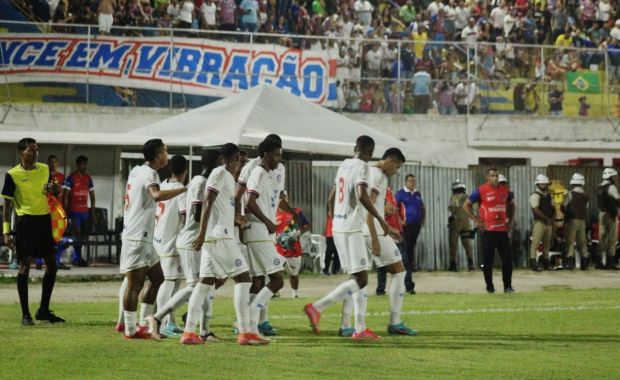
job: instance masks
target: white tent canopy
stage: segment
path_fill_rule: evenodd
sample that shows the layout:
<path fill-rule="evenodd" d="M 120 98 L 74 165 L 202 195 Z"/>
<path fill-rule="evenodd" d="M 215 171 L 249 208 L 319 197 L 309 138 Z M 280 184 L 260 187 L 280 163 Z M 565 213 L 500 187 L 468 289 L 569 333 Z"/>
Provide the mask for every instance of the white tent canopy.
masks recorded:
<path fill-rule="evenodd" d="M 194 146 L 199 147 L 221 145 L 229 142 L 246 146 L 257 146 L 268 134 L 275 133 L 282 138 L 285 150 L 306 152 L 317 154 L 329 154 L 347 156 L 352 155 L 355 139 L 361 135 L 369 135 L 376 141 L 375 156 L 381 155 L 384 150 L 390 147 L 398 147 L 407 155 L 407 147 L 402 141 L 303 99 L 271 86 L 260 86 L 199 108 L 129 131 L 128 140 L 134 140 L 139 136 L 145 141 L 150 138 L 161 138 L 168 146 Z"/>

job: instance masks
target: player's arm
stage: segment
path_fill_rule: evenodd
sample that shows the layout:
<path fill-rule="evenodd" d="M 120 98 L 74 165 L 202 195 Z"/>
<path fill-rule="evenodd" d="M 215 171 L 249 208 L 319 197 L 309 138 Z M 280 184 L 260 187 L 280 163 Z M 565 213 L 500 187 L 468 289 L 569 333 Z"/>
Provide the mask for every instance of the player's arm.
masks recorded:
<path fill-rule="evenodd" d="M 366 222 L 371 238 L 372 254 L 376 256 L 380 256 L 380 245 L 378 240 L 378 236 L 375 225 L 373 216 L 369 213 L 367 213 Z M 372 190 L 370 197 L 373 204 L 374 204 L 377 198 L 377 194 Z"/>
<path fill-rule="evenodd" d="M 246 185 L 242 183 L 238 182 L 235 189 L 235 213 L 237 214 L 242 214 L 241 205 L 242 204 L 241 200 L 246 190 Z"/>
<path fill-rule="evenodd" d="M 95 215 L 96 201 L 95 190 L 93 189 L 92 188 L 89 192 L 91 207 L 91 215 L 94 219 Z"/>
<path fill-rule="evenodd" d="M 360 183 L 356 186 L 358 200 L 362 205 L 372 216 L 378 220 L 382 227 L 385 236 L 390 232 L 390 227 L 385 221 L 379 214 L 374 206 L 374 202 L 372 202 L 368 194 L 367 189 L 367 185 L 364 183 Z"/>
<path fill-rule="evenodd" d="M 70 187 L 69 189 L 66 185 L 64 186 L 63 187 L 64 191 L 62 194 L 62 203 L 64 208 L 67 212 L 70 211 L 70 192 L 71 194 Z"/>
<path fill-rule="evenodd" d="M 463 205 L 463 208 L 466 213 L 470 219 L 474 221 L 477 226 L 483 230 L 485 226 L 483 221 L 477 216 L 473 213 L 473 203 L 475 202 L 472 202 L 471 198 L 468 198 Z"/>
<path fill-rule="evenodd" d="M 176 188 L 167 190 L 161 190 L 158 184 L 154 184 L 147 189 L 149 193 L 155 202 L 165 201 L 173 198 L 187 191 L 187 187 Z"/>
<path fill-rule="evenodd" d="M 247 206 L 249 211 L 257 218 L 263 223 L 265 224 L 267 228 L 269 233 L 271 234 L 275 233 L 276 227 L 272 221 L 264 215 L 257 203 L 257 200 L 259 196 L 256 192 L 250 192 L 250 195 Z"/>
<path fill-rule="evenodd" d="M 334 186 L 331 191 L 328 197 L 327 207 L 328 209 L 328 214 L 332 216 L 333 217 L 334 210 L 335 204 L 335 199 L 336 187 Z"/>
<path fill-rule="evenodd" d="M 200 250 L 204 242 L 205 237 L 212 208 L 218 194 L 216 191 L 209 190 L 207 194 L 207 198 L 204 203 L 205 205 L 200 217 L 200 225 L 198 234 L 191 246 L 196 250 Z"/>
<path fill-rule="evenodd" d="M 300 211 L 300 214 L 298 214 L 300 222 L 299 221 L 300 227 L 300 235 L 303 234 L 311 229 L 311 226 L 309 221 L 303 213 L 303 212 Z"/>
<path fill-rule="evenodd" d="M 514 217 L 516 214 L 516 205 L 513 199 L 510 199 L 507 204 L 507 217 L 508 221 L 507 226 L 509 231 L 511 229 L 513 224 L 514 224 Z"/>
<path fill-rule="evenodd" d="M 4 244 L 12 250 L 16 249 L 10 236 L 10 228 L 12 208 L 12 200 L 8 198 L 4 198 L 4 206 L 2 215 L 3 227 L 3 234 Z"/>

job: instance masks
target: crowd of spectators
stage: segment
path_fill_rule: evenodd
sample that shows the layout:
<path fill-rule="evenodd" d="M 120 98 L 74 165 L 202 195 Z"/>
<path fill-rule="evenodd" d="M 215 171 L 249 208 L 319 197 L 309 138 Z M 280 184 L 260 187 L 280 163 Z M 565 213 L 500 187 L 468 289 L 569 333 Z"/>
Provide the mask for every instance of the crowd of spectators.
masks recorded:
<path fill-rule="evenodd" d="M 261 32 L 278 36 L 257 36 L 256 42 L 272 42 L 296 48 L 328 50 L 338 61 L 339 98 L 332 107 L 351 111 L 425 113 L 432 108 L 443 114 L 481 111 L 480 88 L 469 81 L 475 80 L 486 88 L 520 91 L 524 94 L 537 83 L 564 82 L 567 73 L 581 69 L 606 70 L 611 84 L 618 86 L 620 78 L 620 9 L 618 0 L 372 0 L 54 0 L 48 0 L 51 20 L 65 24 L 75 23 L 98 25 L 99 34 L 155 34 L 158 30 L 114 29 L 113 26 L 126 26 L 188 29 L 187 36 L 200 30 Z M 71 31 L 70 24 L 53 27 L 60 32 Z M 209 34 L 210 38 L 227 38 L 221 35 Z M 540 93 L 550 92 L 548 85 Z M 548 49 L 531 45 L 548 45 Z M 529 101 L 524 97 L 516 103 Z"/>

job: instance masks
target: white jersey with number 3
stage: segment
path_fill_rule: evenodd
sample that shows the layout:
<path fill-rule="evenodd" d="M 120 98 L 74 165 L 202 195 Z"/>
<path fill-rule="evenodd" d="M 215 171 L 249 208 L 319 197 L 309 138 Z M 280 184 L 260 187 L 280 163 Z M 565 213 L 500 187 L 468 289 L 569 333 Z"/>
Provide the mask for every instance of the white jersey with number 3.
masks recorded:
<path fill-rule="evenodd" d="M 188 185 L 188 190 L 186 195 L 181 195 L 185 197 L 185 203 L 186 217 L 185 224 L 181 229 L 177 238 L 176 242 L 177 248 L 188 249 L 193 249 L 192 245 L 198 234 L 200 222 L 195 222 L 194 205 L 201 204 L 205 201 L 206 179 L 203 175 L 197 175 L 192 179 Z"/>
<path fill-rule="evenodd" d="M 215 192 L 217 196 L 211 209 L 211 213 L 208 221 L 206 235 L 206 241 L 234 238 L 235 200 L 235 181 L 233 176 L 224 166 L 220 166 L 213 170 L 207 181 L 207 192 Z"/>
<path fill-rule="evenodd" d="M 363 206 L 358 200 L 359 195 L 357 191 L 358 185 L 368 185 L 368 172 L 369 168 L 366 162 L 357 158 L 346 159 L 340 166 L 337 172 L 335 183 L 336 188 L 333 227 L 333 232 L 362 232 L 365 221 L 365 214 Z"/>
<path fill-rule="evenodd" d="M 129 175 L 124 200 L 125 205 L 124 210 L 124 226 L 122 235 L 122 239 L 152 243 L 155 221 L 156 203 L 149 192 L 149 188 L 155 186 L 159 186 L 160 182 L 158 173 L 147 164 L 143 164 L 132 169 Z"/>
<path fill-rule="evenodd" d="M 368 182 L 369 190 L 369 196 L 371 191 L 378 195 L 373 205 L 381 218 L 385 218 L 385 206 L 388 183 L 388 178 L 379 167 L 374 166 L 369 168 Z M 379 235 L 381 235 L 383 230 L 379 222 L 374 217 L 375 228 Z M 369 234 L 366 222 L 364 225 L 364 233 Z M 368 215 L 368 211 L 365 211 L 364 215 Z"/>
<path fill-rule="evenodd" d="M 154 231 L 153 243 L 156 253 L 160 256 L 171 256 L 176 255 L 176 240 L 181 227 L 181 215 L 185 213 L 185 198 L 181 195 L 165 201 L 161 201 L 157 203 L 156 218 L 156 223 Z M 166 190 L 182 188 L 182 184 L 178 182 L 170 182 L 167 180 L 160 185 L 160 190 Z"/>

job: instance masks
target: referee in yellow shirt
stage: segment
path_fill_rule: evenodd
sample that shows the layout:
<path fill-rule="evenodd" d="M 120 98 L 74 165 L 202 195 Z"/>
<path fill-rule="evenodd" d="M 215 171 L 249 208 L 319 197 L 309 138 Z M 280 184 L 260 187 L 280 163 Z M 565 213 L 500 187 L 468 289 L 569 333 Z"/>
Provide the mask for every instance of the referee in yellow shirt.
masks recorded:
<path fill-rule="evenodd" d="M 49 308 L 49 304 L 56 278 L 57 268 L 49 207 L 47 200 L 47 193 L 53 190 L 49 169 L 47 165 L 37 162 L 38 154 L 38 147 L 35 140 L 31 138 L 24 138 L 18 142 L 17 149 L 21 162 L 6 173 L 1 195 L 5 200 L 3 212 L 3 236 L 5 244 L 16 252 L 19 264 L 19 272 L 17 278 L 17 286 L 22 312 L 22 325 L 27 326 L 34 324 L 28 305 L 28 279 L 30 267 L 33 258 L 41 258 L 45 259 L 46 269 L 42 284 L 42 293 L 40 306 L 34 317 L 38 320 L 53 323 L 65 322 L 65 320 L 55 315 Z M 11 236 L 11 214 L 14 206 L 17 216 L 13 229 L 15 233 L 14 240 Z"/>

